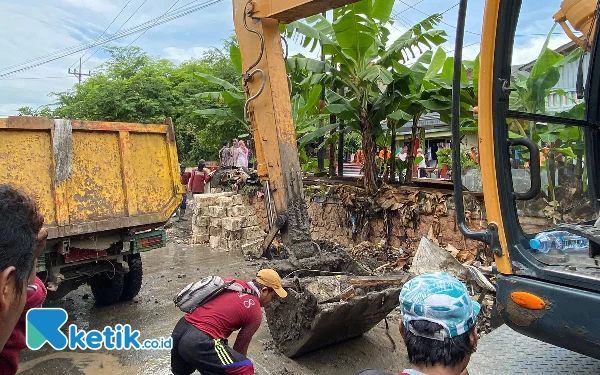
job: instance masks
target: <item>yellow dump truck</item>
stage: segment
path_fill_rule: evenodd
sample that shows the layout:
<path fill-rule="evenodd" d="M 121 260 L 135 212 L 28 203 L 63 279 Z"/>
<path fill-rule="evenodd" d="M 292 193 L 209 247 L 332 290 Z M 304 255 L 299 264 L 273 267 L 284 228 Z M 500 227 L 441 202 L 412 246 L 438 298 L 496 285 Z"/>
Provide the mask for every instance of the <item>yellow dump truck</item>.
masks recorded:
<path fill-rule="evenodd" d="M 45 227 L 49 234 L 46 249 L 38 260 L 37 273 L 47 285 L 50 299 L 60 298 L 83 283 L 89 283 L 98 304 L 108 305 L 135 297 L 141 288 L 142 276 L 141 252 L 166 246 L 166 236 L 162 227 L 179 205 L 182 193 L 173 124 L 169 118 L 161 124 L 147 124 L 54 120 L 42 117 L 9 117 L 0 119 L 0 184 L 9 184 L 22 189 L 35 199 L 45 219 Z"/>

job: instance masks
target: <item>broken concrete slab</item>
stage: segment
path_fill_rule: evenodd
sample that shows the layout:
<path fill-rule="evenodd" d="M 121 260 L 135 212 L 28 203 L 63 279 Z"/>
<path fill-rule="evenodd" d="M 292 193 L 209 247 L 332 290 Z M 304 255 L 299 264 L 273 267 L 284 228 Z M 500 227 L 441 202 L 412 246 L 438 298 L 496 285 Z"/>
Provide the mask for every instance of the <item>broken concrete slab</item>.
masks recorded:
<path fill-rule="evenodd" d="M 255 240 L 257 241 L 246 243 L 241 246 L 241 251 L 245 258 L 248 259 L 260 259 L 262 256 L 262 251 L 261 247 L 262 243 L 262 240 Z"/>
<path fill-rule="evenodd" d="M 446 250 L 437 245 L 430 240 L 424 237 L 423 236 L 414 256 L 410 271 L 417 275 L 433 272 L 446 272 L 451 275 L 464 280 L 468 277 L 468 270 L 451 254 Z"/>

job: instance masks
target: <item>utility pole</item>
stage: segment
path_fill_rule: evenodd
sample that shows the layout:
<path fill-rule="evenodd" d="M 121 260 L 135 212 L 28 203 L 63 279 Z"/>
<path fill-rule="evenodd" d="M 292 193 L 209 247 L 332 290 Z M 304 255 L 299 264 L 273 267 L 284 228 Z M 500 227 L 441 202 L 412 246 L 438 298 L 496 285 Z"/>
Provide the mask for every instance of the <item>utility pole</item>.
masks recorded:
<path fill-rule="evenodd" d="M 68 73 L 78 77 L 78 84 L 80 87 L 82 78 L 82 76 L 91 76 L 91 71 L 87 71 L 89 72 L 87 74 L 83 73 L 81 73 L 82 67 L 82 60 L 80 56 L 79 63 L 79 70 L 75 69 L 72 72 L 70 67 Z"/>

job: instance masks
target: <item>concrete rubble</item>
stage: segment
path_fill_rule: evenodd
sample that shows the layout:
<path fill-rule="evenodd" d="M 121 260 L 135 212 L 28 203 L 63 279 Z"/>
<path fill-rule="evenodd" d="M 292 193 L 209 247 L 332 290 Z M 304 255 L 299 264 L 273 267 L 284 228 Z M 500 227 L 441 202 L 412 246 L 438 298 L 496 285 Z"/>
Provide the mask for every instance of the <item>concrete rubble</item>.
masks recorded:
<path fill-rule="evenodd" d="M 229 252 L 240 252 L 247 258 L 256 259 L 261 257 L 260 247 L 265 235 L 264 230 L 259 226 L 255 210 L 248 202 L 245 196 L 229 192 L 212 194 L 201 194 L 194 196 L 192 226 L 192 244 L 208 244 L 212 249 Z"/>

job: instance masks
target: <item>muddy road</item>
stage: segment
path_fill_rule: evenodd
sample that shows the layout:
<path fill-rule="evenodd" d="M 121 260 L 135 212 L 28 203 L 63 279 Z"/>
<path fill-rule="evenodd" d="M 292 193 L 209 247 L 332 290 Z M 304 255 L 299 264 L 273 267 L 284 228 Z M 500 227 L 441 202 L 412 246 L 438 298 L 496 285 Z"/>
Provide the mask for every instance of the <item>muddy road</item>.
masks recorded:
<path fill-rule="evenodd" d="M 106 326 L 129 324 L 141 332 L 141 339 L 167 337 L 183 314 L 173 305 L 172 297 L 187 284 L 209 275 L 234 276 L 250 280 L 258 269 L 259 263 L 247 262 L 240 256 L 222 252 L 215 252 L 204 246 L 189 245 L 189 231 L 190 221 L 178 223 L 168 230 L 169 246 L 142 254 L 144 273 L 142 290 L 135 300 L 108 307 L 96 306 L 90 289 L 86 284 L 60 300 L 46 302 L 45 307 L 62 307 L 69 313 L 69 320 L 63 327 L 74 324 L 80 329 L 94 329 L 101 330 Z M 386 332 L 385 322 L 381 322 L 373 329 L 361 337 L 336 346 L 316 351 L 292 360 L 281 354 L 274 345 L 265 320 L 250 345 L 248 356 L 253 360 L 257 375 L 313 375 L 354 374 L 365 368 L 373 368 L 394 373 L 398 373 L 408 365 L 405 349 L 398 332 L 398 320 L 394 313 L 388 318 L 389 328 Z M 170 374 L 170 354 L 169 350 L 119 351 L 100 350 L 96 351 L 55 351 L 46 344 L 40 351 L 23 350 L 19 373 L 25 375 L 84 374 L 88 375 L 105 374 Z M 235 339 L 235 332 L 230 339 L 231 344 Z"/>

